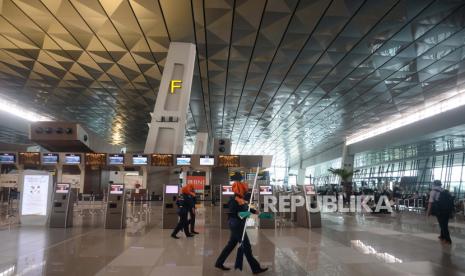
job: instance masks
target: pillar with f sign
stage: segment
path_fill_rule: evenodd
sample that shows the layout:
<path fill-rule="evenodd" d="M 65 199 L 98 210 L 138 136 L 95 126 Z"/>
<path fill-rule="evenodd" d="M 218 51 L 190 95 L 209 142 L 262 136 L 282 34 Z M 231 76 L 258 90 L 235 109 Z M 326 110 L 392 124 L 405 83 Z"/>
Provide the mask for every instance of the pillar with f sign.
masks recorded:
<path fill-rule="evenodd" d="M 151 113 L 151 121 L 147 138 L 144 153 L 182 154 L 183 150 L 187 113 L 190 99 L 196 52 L 195 44 L 187 43 L 172 42 L 170 45 L 153 113 Z"/>

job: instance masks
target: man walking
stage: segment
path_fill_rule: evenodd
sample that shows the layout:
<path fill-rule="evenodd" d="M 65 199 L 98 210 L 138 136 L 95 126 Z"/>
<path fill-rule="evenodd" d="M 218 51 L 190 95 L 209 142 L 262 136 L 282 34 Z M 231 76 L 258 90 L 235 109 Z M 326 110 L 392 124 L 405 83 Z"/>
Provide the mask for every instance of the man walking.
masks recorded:
<path fill-rule="evenodd" d="M 441 187 L 442 184 L 440 180 L 435 180 L 433 183 L 433 187 L 430 193 L 428 206 L 427 213 L 428 216 L 432 215 L 436 216 L 441 230 L 441 234 L 438 238 L 446 245 L 451 245 L 452 242 L 450 236 L 448 227 L 449 219 L 453 212 L 453 199 L 449 192 Z"/>

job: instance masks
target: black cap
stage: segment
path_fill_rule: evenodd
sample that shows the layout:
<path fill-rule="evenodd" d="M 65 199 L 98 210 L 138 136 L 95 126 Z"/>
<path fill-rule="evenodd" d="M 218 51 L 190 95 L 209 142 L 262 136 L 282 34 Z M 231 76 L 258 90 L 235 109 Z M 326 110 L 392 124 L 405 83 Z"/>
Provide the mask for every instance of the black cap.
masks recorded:
<path fill-rule="evenodd" d="M 241 173 L 237 171 L 237 173 L 236 171 L 232 177 L 231 175 L 231 181 L 242 181 L 243 179 L 242 175 Z"/>

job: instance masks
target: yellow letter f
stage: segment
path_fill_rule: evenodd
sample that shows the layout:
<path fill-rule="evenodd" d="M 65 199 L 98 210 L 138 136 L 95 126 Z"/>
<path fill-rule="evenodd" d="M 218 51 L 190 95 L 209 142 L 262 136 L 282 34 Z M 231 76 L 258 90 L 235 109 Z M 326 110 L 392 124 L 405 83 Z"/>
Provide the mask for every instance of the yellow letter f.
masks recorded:
<path fill-rule="evenodd" d="M 171 94 L 173 94 L 176 88 L 182 88 L 181 83 L 183 82 L 180 80 L 171 80 L 170 91 Z"/>

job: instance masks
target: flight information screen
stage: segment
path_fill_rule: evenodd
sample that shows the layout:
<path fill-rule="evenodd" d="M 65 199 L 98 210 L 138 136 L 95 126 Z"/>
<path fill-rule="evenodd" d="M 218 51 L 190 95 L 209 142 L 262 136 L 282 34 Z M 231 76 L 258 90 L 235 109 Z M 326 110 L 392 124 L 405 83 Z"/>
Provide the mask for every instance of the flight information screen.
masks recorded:
<path fill-rule="evenodd" d="M 59 154 L 55 153 L 44 153 L 42 156 L 42 164 L 57 164 L 59 160 Z"/>
<path fill-rule="evenodd" d="M 124 155 L 122 154 L 110 154 L 108 158 L 109 164 L 110 165 L 123 165 L 124 163 Z"/>
<path fill-rule="evenodd" d="M 137 154 L 135 156 L 134 154 L 132 158 L 133 160 L 133 165 L 147 165 L 148 163 L 148 157 L 147 155 Z"/>
<path fill-rule="evenodd" d="M 16 160 L 16 155 L 12 153 L 0 153 L 0 164 L 14 164 Z"/>
<path fill-rule="evenodd" d="M 65 154 L 65 158 L 64 163 L 67 164 L 80 164 L 81 162 L 81 156 L 78 154 Z"/>

